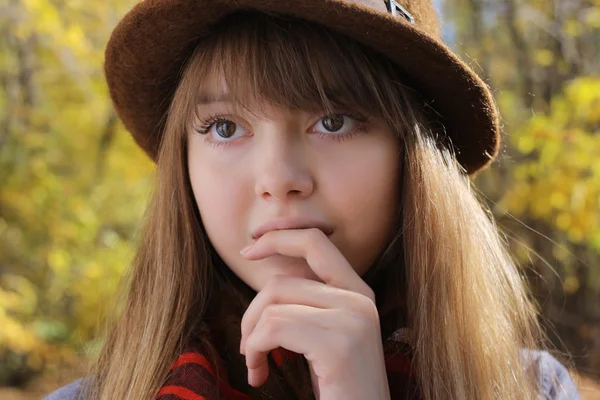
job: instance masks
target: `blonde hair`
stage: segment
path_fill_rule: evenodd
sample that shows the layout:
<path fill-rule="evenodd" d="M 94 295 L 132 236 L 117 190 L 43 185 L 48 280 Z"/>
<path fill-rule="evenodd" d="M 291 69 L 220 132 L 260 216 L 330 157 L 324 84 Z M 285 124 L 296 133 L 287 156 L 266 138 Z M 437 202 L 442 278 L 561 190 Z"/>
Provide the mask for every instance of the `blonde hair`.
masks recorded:
<path fill-rule="evenodd" d="M 404 259 L 403 271 L 410 324 L 414 340 L 414 365 L 423 399 L 534 399 L 538 390 L 534 371 L 526 369 L 521 349 L 540 347 L 543 337 L 535 307 L 490 215 L 478 200 L 468 177 L 457 163 L 437 117 L 419 99 L 418 94 L 402 84 L 407 80 L 389 60 L 352 40 L 311 23 L 290 18 L 243 12 L 226 18 L 201 39 L 186 66 L 170 106 L 157 166 L 157 185 L 146 215 L 142 239 L 126 282 L 126 299 L 92 372 L 87 394 L 97 400 L 154 398 L 179 351 L 205 317 L 218 279 L 212 259 L 215 255 L 203 229 L 189 181 L 187 166 L 187 123 L 193 115 L 198 88 L 211 71 L 225 77 L 234 99 L 252 109 L 264 98 L 277 105 L 308 110 L 331 109 L 336 105 L 358 108 L 382 118 L 403 143 L 401 197 L 398 207 L 402 222 L 398 235 L 389 239 L 391 248 L 401 248 Z"/>

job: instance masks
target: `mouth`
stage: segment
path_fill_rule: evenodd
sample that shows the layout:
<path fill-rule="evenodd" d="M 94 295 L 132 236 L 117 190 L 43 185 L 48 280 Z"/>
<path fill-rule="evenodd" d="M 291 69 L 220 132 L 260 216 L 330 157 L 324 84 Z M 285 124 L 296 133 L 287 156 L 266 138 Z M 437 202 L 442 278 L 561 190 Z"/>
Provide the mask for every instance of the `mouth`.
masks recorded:
<path fill-rule="evenodd" d="M 307 218 L 284 218 L 272 220 L 258 227 L 252 234 L 252 239 L 257 240 L 266 233 L 271 231 L 278 230 L 307 229 L 314 228 L 320 229 L 326 236 L 331 236 L 333 229 L 330 225 L 321 221 L 314 220 Z"/>

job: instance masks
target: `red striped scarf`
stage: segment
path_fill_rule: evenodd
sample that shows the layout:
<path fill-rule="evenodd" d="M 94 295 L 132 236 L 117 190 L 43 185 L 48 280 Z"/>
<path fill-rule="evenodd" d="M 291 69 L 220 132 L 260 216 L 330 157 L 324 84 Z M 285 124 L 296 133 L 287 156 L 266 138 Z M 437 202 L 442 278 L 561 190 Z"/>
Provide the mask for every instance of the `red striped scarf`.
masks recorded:
<path fill-rule="evenodd" d="M 183 351 L 172 365 L 166 381 L 158 393 L 157 400 L 214 400 L 218 399 L 235 400 L 250 400 L 254 398 L 265 398 L 288 399 L 297 398 L 295 393 L 282 391 L 271 394 L 266 393 L 259 397 L 232 387 L 227 371 L 223 364 L 213 365 L 205 355 L 199 342 L 194 340 Z M 405 335 L 404 331 L 399 331 L 387 344 L 387 351 L 385 355 L 385 361 L 390 389 L 391 399 L 401 399 L 412 398 L 408 392 L 412 388 L 410 359 L 406 353 L 393 351 L 393 349 L 405 348 Z M 285 370 L 295 363 L 302 362 L 303 356 L 279 347 L 269 353 L 270 377 L 274 376 L 273 367 L 274 365 L 279 373 L 285 376 Z M 312 390 L 311 384 L 307 387 Z M 269 381 L 262 386 L 267 386 Z"/>
<path fill-rule="evenodd" d="M 215 400 L 219 399 L 232 400 L 266 399 L 271 400 L 315 400 L 308 363 L 303 355 L 279 348 L 268 353 L 269 376 L 266 382 L 257 389 L 247 384 L 247 370 L 244 356 L 238 352 L 241 336 L 240 327 L 242 316 L 256 293 L 226 268 L 222 268 L 225 279 L 220 280 L 221 285 L 209 304 L 210 315 L 196 329 L 190 339 L 182 347 L 157 395 L 157 400 Z M 391 399 L 419 399 L 418 387 L 411 368 L 412 350 L 407 330 L 400 328 L 406 326 L 406 313 L 400 270 L 387 269 L 388 273 L 377 273 L 377 280 L 365 279 L 375 291 L 380 318 L 382 340 Z"/>

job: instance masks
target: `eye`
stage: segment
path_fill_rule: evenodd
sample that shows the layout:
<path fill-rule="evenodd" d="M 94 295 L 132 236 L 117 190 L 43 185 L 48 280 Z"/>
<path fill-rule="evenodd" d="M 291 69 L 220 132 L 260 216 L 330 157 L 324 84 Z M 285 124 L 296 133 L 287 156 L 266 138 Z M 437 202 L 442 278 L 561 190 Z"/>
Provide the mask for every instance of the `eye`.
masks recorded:
<path fill-rule="evenodd" d="M 237 126 L 235 122 L 229 121 L 220 121 L 216 123 L 215 124 L 215 128 L 216 132 L 220 137 L 225 138 L 229 138 L 235 135 L 236 129 L 237 131 Z"/>
<path fill-rule="evenodd" d="M 242 126 L 231 120 L 223 117 L 214 117 L 205 122 L 198 130 L 201 135 L 209 134 L 208 140 L 220 142 L 227 141 L 234 138 L 246 135 L 246 131 Z"/>
<path fill-rule="evenodd" d="M 316 132 L 326 133 L 345 134 L 354 131 L 360 123 L 362 118 L 360 116 L 356 117 L 340 113 L 326 115 L 321 119 L 312 127 Z"/>

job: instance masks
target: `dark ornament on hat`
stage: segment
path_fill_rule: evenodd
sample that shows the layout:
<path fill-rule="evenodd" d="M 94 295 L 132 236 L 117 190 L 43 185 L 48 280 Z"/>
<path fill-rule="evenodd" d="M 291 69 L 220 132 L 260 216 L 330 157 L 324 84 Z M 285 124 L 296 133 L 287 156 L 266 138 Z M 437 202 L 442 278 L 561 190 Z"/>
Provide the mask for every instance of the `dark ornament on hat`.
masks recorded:
<path fill-rule="evenodd" d="M 394 0 L 385 0 L 385 2 L 388 6 L 388 9 L 393 16 L 395 16 L 399 13 L 406 19 L 411 23 L 415 23 L 414 17 L 403 7 Z"/>

